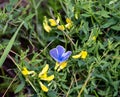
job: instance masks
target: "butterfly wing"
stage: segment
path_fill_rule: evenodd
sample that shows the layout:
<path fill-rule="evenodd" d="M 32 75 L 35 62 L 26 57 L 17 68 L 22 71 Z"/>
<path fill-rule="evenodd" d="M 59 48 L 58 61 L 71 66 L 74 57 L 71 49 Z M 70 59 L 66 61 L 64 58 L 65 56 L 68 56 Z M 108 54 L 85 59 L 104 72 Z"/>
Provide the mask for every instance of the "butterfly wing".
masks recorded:
<path fill-rule="evenodd" d="M 58 52 L 56 48 L 52 48 L 54 49 L 51 49 L 49 53 L 50 53 L 50 55 L 54 60 L 58 62 Z"/>

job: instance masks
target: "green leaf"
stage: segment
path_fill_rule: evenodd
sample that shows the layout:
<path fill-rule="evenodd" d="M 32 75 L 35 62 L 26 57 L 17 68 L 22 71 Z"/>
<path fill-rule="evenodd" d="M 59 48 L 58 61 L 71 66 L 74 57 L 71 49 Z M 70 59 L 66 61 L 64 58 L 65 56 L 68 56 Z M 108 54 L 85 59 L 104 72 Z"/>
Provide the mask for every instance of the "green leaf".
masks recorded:
<path fill-rule="evenodd" d="M 15 89 L 15 93 L 17 93 L 21 91 L 24 87 L 25 86 L 25 82 L 23 80 L 22 82 L 19 86 L 18 84 L 16 91 Z"/>
<path fill-rule="evenodd" d="M 110 28 L 117 31 L 120 31 L 120 25 L 115 25 Z"/>
<path fill-rule="evenodd" d="M 100 11 L 97 11 L 96 14 L 106 18 L 107 18 L 111 17 L 109 16 L 109 12 L 108 12 L 104 10 Z"/>
<path fill-rule="evenodd" d="M 25 21 L 27 21 L 31 19 L 32 19 L 35 14 L 32 14 L 28 15 L 25 19 Z"/>
<path fill-rule="evenodd" d="M 57 97 L 57 93 L 54 91 L 50 91 L 47 93 L 48 97 Z"/>
<path fill-rule="evenodd" d="M 116 22 L 116 20 L 112 19 L 110 19 L 102 25 L 101 28 L 107 28 L 115 24 Z"/>
<path fill-rule="evenodd" d="M 14 44 L 15 39 L 18 33 L 24 22 L 22 22 L 18 28 L 9 42 L 3 53 L 3 54 L 0 59 L 0 67 L 1 67 L 5 60 L 8 54 L 11 49 L 13 44 Z"/>

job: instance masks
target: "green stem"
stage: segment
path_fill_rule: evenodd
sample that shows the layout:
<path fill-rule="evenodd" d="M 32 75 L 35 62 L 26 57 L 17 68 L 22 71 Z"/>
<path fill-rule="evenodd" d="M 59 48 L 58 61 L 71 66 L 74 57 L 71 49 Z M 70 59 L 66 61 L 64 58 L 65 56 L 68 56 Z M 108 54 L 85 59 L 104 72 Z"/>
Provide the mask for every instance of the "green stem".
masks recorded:
<path fill-rule="evenodd" d="M 88 83 L 89 80 L 92 74 L 93 69 L 92 68 L 92 67 L 94 63 L 93 63 L 90 68 L 87 79 L 86 80 L 81 89 L 77 97 L 81 97 L 81 95 L 85 88 Z"/>
<path fill-rule="evenodd" d="M 30 80 L 26 77 L 26 81 L 28 81 L 28 82 L 32 87 L 37 94 L 38 94 L 37 90 L 36 89 Z"/>

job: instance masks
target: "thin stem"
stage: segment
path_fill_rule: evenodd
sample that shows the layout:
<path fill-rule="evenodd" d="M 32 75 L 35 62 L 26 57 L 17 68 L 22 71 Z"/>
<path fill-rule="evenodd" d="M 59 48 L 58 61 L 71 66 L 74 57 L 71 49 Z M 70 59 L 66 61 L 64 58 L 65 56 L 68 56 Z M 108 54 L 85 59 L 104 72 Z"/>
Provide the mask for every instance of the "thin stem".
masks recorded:
<path fill-rule="evenodd" d="M 62 31 L 70 41 L 75 47 L 75 44 L 70 37 L 65 31 Z"/>
<path fill-rule="evenodd" d="M 81 97 L 81 95 L 89 81 L 92 74 L 93 69 L 92 68 L 92 67 L 94 63 L 93 64 L 92 63 L 89 71 L 88 76 L 80 91 L 77 97 Z"/>
<path fill-rule="evenodd" d="M 4 93 L 2 97 L 5 97 L 6 94 L 15 80 L 18 74 L 17 72 L 17 74 L 13 79 Z"/>
<path fill-rule="evenodd" d="M 69 95 L 70 90 L 73 84 L 74 80 L 72 80 L 68 91 L 66 95 L 66 97 L 70 96 Z"/>
<path fill-rule="evenodd" d="M 22 0 L 20 0 L 14 7 L 10 12 L 9 14 L 13 14 L 11 13 L 21 4 Z"/>
<path fill-rule="evenodd" d="M 41 1 L 37 2 L 37 5 L 35 1 L 36 0 L 32 0 L 34 9 L 35 10 L 36 20 L 36 29 L 38 33 L 38 8 L 41 3 L 43 0 L 39 0 Z"/>
<path fill-rule="evenodd" d="M 36 89 L 30 80 L 26 77 L 26 81 L 28 81 L 28 82 L 32 87 L 37 94 L 38 94 L 37 90 Z"/>
<path fill-rule="evenodd" d="M 91 73 L 90 73 L 87 78 L 83 86 L 82 87 L 82 88 L 79 93 L 77 97 L 80 97 L 87 84 L 91 76 Z"/>
<path fill-rule="evenodd" d="M 15 61 L 9 54 L 8 56 L 16 66 L 19 70 L 20 72 L 21 70 L 19 66 Z"/>

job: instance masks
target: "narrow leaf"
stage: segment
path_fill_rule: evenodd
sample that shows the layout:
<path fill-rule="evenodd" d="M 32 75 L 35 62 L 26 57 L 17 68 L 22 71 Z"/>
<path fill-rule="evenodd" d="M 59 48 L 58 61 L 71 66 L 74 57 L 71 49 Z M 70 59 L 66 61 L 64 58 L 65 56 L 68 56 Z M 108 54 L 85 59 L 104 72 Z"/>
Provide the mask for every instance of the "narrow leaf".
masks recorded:
<path fill-rule="evenodd" d="M 0 59 L 0 67 L 1 67 L 5 60 L 8 54 L 11 49 L 17 35 L 24 22 L 22 22 L 12 37 L 4 51 L 3 54 Z"/>

